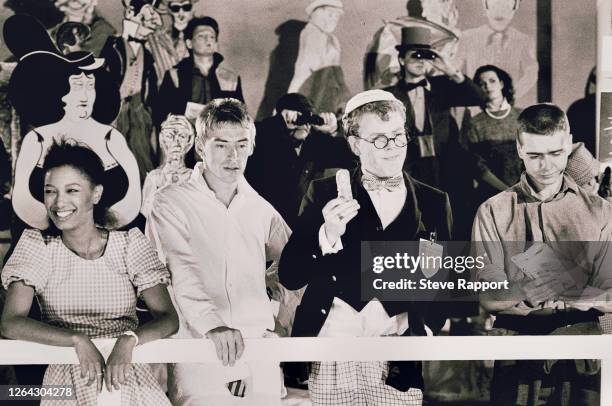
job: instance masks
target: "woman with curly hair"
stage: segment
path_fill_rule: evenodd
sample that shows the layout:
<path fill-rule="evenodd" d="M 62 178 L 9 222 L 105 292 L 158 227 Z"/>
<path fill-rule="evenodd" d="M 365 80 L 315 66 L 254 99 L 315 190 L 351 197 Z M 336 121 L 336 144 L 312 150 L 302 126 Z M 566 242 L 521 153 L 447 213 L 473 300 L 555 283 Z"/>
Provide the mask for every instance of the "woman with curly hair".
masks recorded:
<path fill-rule="evenodd" d="M 131 364 L 134 346 L 172 335 L 178 329 L 178 318 L 166 288 L 171 276 L 143 234 L 135 228 L 128 231 L 111 231 L 104 226 L 108 218 L 104 186 L 105 170 L 95 151 L 74 143 L 63 142 L 50 147 L 42 169 L 44 177 L 44 206 L 52 226 L 43 231 L 31 229 L 24 231 L 12 255 L 1 273 L 3 287 L 8 290 L 0 324 L 0 331 L 4 337 L 66 347 L 74 347 L 79 361 L 79 365 L 49 365 L 43 381 L 44 385 L 74 385 L 75 399 L 59 403 L 63 405 L 95 406 L 103 384 L 108 391 L 121 390 L 121 405 L 166 405 L 170 404 L 147 364 Z M 136 311 L 137 296 L 143 299 L 153 317 L 152 321 L 139 326 Z M 101 338 L 116 338 L 112 352 L 106 361 L 92 341 Z M 28 317 L 34 296 L 38 298 L 42 313 L 42 322 Z"/>

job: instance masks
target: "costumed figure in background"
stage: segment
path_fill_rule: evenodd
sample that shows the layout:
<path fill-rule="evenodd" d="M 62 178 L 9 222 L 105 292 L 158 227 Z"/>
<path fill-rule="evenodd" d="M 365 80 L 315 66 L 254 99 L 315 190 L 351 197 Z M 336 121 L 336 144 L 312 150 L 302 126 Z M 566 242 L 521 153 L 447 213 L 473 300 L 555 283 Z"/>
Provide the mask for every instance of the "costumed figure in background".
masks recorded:
<path fill-rule="evenodd" d="M 487 19 L 487 23 L 481 26 L 466 30 L 462 34 L 458 50 L 458 58 L 461 62 L 460 66 L 466 75 L 473 76 L 478 67 L 487 64 L 498 66 L 508 72 L 511 77 L 515 79 L 515 84 L 517 105 L 523 105 L 532 102 L 528 100 L 522 100 L 534 87 L 538 80 L 538 71 L 539 67 L 535 49 L 535 39 L 511 26 L 514 16 L 520 5 L 520 0 L 483 0 L 483 6 Z"/>
<path fill-rule="evenodd" d="M 412 138 L 409 144 L 405 168 L 415 178 L 429 185 L 449 193 L 456 221 L 454 230 L 456 238 L 468 237 L 471 229 L 471 221 L 466 221 L 466 211 L 470 208 L 464 198 L 466 193 L 472 188 L 472 179 L 470 175 L 476 170 L 475 158 L 460 143 L 458 126 L 450 108 L 484 104 L 485 98 L 484 92 L 443 56 L 432 48 L 431 31 L 425 27 L 403 27 L 401 44 L 396 46 L 401 67 L 400 81 L 395 85 L 385 89 L 394 94 L 406 106 L 406 126 Z M 431 76 L 433 68 L 444 74 Z M 456 168 L 464 168 L 459 173 Z"/>
<path fill-rule="evenodd" d="M 384 25 L 377 30 L 368 46 L 364 61 L 364 89 L 380 88 L 393 85 L 397 83 L 401 68 L 397 57 L 398 53 L 396 47 L 401 41 L 401 32 L 403 27 L 423 27 L 429 29 L 431 36 L 431 47 L 447 59 L 452 61 L 457 44 L 458 38 L 456 26 L 457 12 L 454 2 L 442 0 L 442 4 L 437 0 L 412 0 L 407 3 L 410 16 L 402 16 L 389 21 L 384 21 Z"/>
<path fill-rule="evenodd" d="M 55 5 L 65 16 L 62 23 L 82 23 L 89 27 L 91 35 L 83 41 L 81 48 L 85 51 L 92 52 L 95 56 L 99 55 L 108 37 L 115 34 L 115 30 L 111 24 L 102 17 L 96 14 L 95 10 L 98 0 L 56 0 Z M 52 37 L 57 37 L 58 30 L 63 24 L 59 24 L 51 30 Z"/>
<path fill-rule="evenodd" d="M 65 56 L 58 50 L 42 25 L 32 17 L 21 15 L 9 17 L 4 26 L 4 39 L 8 47 L 19 60 L 9 83 L 9 98 L 17 113 L 25 120 L 36 127 L 24 137 L 21 150 L 17 159 L 12 203 L 16 215 L 29 226 L 43 230 L 50 226 L 43 202 L 43 182 L 42 169 L 47 149 L 55 138 L 61 137 L 70 138 L 88 145 L 102 160 L 105 172 L 103 201 L 117 221 L 109 227 L 116 228 L 130 224 L 137 216 L 141 201 L 140 183 L 136 161 L 121 133 L 109 125 L 115 118 L 119 109 L 119 91 L 101 65 L 105 62 L 96 58 L 91 53 L 79 52 Z"/>
<path fill-rule="evenodd" d="M 120 89 L 121 107 L 116 123 L 117 128 L 126 138 L 130 147 L 137 159 L 141 179 L 145 178 L 146 174 L 154 168 L 156 139 L 152 139 L 153 127 L 151 112 L 157 96 L 157 78 L 152 55 L 144 46 L 147 37 L 162 25 L 161 17 L 155 8 L 159 0 L 123 0 L 124 8 L 123 30 L 121 36 L 109 37 L 101 53 L 101 57 L 105 59 L 106 67 L 115 82 Z"/>
<path fill-rule="evenodd" d="M 180 183 L 188 180 L 193 171 L 185 166 L 185 157 L 187 153 L 194 145 L 194 130 L 192 125 L 185 116 L 175 115 L 170 114 L 166 120 L 162 123 L 159 138 L 160 145 L 164 158 L 163 164 L 159 167 L 148 173 L 143 186 L 143 203 L 141 209 L 141 213 L 146 217 L 148 217 L 155 193 L 159 189 L 170 184 Z"/>
<path fill-rule="evenodd" d="M 309 22 L 301 32 L 298 56 L 295 65 L 294 75 L 287 93 L 300 93 L 311 100 L 316 110 L 320 111 L 337 112 L 344 102 L 348 99 L 349 91 L 344 80 L 344 74 L 340 65 L 340 56 L 341 50 L 338 38 L 334 35 L 334 31 L 344 11 L 342 0 L 316 0 L 306 7 L 306 11 L 309 17 Z"/>
<path fill-rule="evenodd" d="M 158 78 L 158 83 L 160 84 L 166 72 L 183 59 L 189 56 L 188 49 L 186 45 L 185 31 L 189 22 L 194 18 L 194 4 L 200 0 L 165 0 L 161 6 L 166 6 L 165 13 L 170 14 L 172 21 L 170 26 L 165 25 L 148 37 L 146 46 L 151 52 L 154 58 L 156 71 Z"/>

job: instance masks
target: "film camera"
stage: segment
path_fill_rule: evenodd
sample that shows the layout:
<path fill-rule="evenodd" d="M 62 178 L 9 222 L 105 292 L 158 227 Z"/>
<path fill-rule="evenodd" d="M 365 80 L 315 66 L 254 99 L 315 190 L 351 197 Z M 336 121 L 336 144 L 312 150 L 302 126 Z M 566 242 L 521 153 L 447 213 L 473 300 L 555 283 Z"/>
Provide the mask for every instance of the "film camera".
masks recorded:
<path fill-rule="evenodd" d="M 418 49 L 411 51 L 410 56 L 410 57 L 416 59 L 421 59 L 434 60 L 438 57 L 436 53 L 430 50 L 426 49 Z"/>
<path fill-rule="evenodd" d="M 294 123 L 296 126 L 311 125 L 319 126 L 325 124 L 323 118 L 318 115 L 314 114 L 311 112 L 302 112 L 297 118 Z"/>

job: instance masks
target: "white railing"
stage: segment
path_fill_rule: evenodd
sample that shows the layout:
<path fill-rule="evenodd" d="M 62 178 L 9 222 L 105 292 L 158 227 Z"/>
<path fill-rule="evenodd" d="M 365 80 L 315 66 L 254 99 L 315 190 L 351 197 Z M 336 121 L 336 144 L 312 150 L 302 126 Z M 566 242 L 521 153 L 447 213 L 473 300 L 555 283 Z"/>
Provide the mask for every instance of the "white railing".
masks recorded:
<path fill-rule="evenodd" d="M 385 337 L 363 338 L 288 338 L 246 339 L 243 360 L 312 361 L 379 360 L 452 360 L 537 359 L 602 359 L 601 405 L 612 405 L 612 335 L 596 336 L 501 336 L 439 337 Z M 136 347 L 133 357 L 134 363 L 187 363 L 218 362 L 212 342 L 205 339 L 164 339 Z M 0 364 L 8 365 L 29 364 L 69 364 L 78 363 L 74 349 L 69 347 L 56 347 L 22 341 L 0 340 Z M 114 340 L 93 340 L 105 357 L 110 353 Z"/>

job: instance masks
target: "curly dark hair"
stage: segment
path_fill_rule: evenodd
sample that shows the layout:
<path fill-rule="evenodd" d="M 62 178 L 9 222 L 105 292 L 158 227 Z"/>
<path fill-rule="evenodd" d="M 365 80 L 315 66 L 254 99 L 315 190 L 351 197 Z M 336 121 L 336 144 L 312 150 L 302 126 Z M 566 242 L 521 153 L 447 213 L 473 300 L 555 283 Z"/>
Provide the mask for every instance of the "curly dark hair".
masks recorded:
<path fill-rule="evenodd" d="M 515 99 L 515 91 L 512 78 L 506 71 L 494 65 L 483 65 L 478 68 L 475 72 L 473 82 L 479 86 L 481 85 L 480 77 L 482 73 L 490 71 L 495 72 L 500 81 L 503 85 L 502 94 L 510 105 L 514 105 Z"/>
<path fill-rule="evenodd" d="M 28 123 L 37 127 L 54 123 L 60 120 L 64 115 L 64 103 L 60 100 L 70 91 L 69 77 L 83 73 L 95 76 L 96 99 L 93 108 L 92 117 L 99 122 L 106 124 L 111 124 L 119 112 L 120 104 L 119 88 L 106 70 L 102 67 L 92 71 L 84 70 L 57 57 L 44 53 L 40 53 L 29 56 L 18 64 L 10 78 L 8 93 L 9 99 L 20 116 Z M 83 52 L 76 52 L 67 56 L 71 59 L 76 59 L 87 54 Z"/>
<path fill-rule="evenodd" d="M 103 163 L 96 153 L 84 144 L 75 141 L 71 139 L 63 139 L 58 142 L 54 141 L 52 145 L 48 149 L 42 169 L 44 175 L 53 169 L 65 166 L 71 167 L 75 169 L 85 176 L 94 186 L 103 185 L 105 174 Z M 114 222 L 114 219 L 109 212 L 109 208 L 105 204 L 105 199 L 100 199 L 100 202 L 94 206 L 93 215 L 95 224 L 102 226 L 107 226 Z"/>

